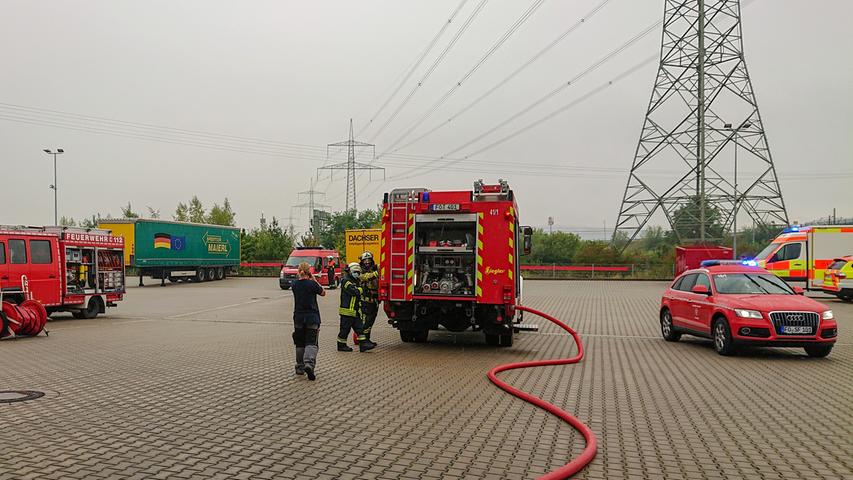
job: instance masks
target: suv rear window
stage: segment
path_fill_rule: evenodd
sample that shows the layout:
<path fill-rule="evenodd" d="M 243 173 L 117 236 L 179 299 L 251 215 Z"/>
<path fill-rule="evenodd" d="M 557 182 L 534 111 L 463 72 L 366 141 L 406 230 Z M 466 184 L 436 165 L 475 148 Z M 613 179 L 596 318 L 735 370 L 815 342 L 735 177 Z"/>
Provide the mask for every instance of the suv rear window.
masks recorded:
<path fill-rule="evenodd" d="M 681 281 L 674 287 L 676 290 L 685 291 L 691 291 L 696 282 L 698 274 L 690 274 L 683 277 Z"/>

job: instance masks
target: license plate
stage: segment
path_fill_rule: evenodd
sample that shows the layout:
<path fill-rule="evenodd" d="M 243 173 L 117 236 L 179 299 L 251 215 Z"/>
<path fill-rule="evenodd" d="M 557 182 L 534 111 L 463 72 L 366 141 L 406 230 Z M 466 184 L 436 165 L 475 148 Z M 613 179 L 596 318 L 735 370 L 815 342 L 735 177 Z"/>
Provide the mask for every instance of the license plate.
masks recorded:
<path fill-rule="evenodd" d="M 781 326 L 781 332 L 785 334 L 812 334 L 812 327 L 806 326 Z"/>
<path fill-rule="evenodd" d="M 430 210 L 438 212 L 441 211 L 456 211 L 460 210 L 460 204 L 430 204 Z"/>

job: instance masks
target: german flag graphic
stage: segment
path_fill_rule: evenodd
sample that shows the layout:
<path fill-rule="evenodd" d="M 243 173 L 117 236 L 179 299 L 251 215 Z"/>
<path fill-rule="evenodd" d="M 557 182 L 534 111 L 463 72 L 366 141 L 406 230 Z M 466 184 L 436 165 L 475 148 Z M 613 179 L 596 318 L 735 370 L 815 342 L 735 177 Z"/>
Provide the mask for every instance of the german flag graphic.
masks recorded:
<path fill-rule="evenodd" d="M 167 249 L 171 249 L 172 245 L 172 239 L 170 234 L 164 233 L 156 233 L 154 236 L 154 249 L 160 248 Z"/>

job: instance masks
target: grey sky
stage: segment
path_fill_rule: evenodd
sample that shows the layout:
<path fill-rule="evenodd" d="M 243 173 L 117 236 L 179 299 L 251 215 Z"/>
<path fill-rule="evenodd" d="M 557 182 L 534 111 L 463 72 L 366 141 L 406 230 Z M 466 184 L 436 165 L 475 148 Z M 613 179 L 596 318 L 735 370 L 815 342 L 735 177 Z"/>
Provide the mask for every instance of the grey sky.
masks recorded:
<path fill-rule="evenodd" d="M 62 147 L 68 152 L 60 158 L 60 214 L 79 218 L 98 212 L 115 214 L 129 200 L 139 212 L 149 205 L 170 218 L 177 202 L 196 194 L 208 205 L 229 196 L 242 227 L 257 225 L 259 215 L 287 217 L 325 157 L 325 150 L 152 130 L 126 124 L 85 123 L 76 118 L 13 108 L 10 104 L 175 128 L 320 147 L 345 139 L 350 116 L 359 132 L 460 1 L 181 1 L 59 1 L 3 0 L 0 18 L 0 155 L 6 180 L 0 189 L 1 223 L 41 225 L 52 222 L 52 165 L 42 148 Z M 744 9 L 745 53 L 791 220 L 808 220 L 831 213 L 853 215 L 853 102 L 851 98 L 853 37 L 848 33 L 853 1 L 758 0 Z M 379 202 L 382 191 L 401 186 L 468 189 L 475 178 L 507 178 L 517 193 L 524 222 L 542 226 L 552 214 L 558 226 L 571 229 L 613 228 L 656 70 L 654 62 L 553 119 L 448 171 L 436 170 L 411 179 L 412 158 L 379 159 L 391 179 L 382 185 L 363 176 L 359 182 L 359 207 Z M 551 51 L 494 94 L 444 128 L 397 153 L 436 156 L 453 151 L 575 75 L 661 17 L 663 0 L 613 0 Z M 408 104 L 375 139 L 377 153 L 385 151 L 476 63 L 488 48 L 532 2 L 491 0 Z M 549 0 L 404 143 L 435 126 L 503 78 L 602 0 Z M 511 125 L 452 155 L 463 156 L 568 103 L 659 50 L 660 29 Z M 414 76 L 360 140 L 368 141 L 409 92 L 480 0 L 470 0 Z M 322 177 L 317 188 L 328 192 L 326 203 L 342 210 L 346 178 L 341 172 L 331 181 Z M 132 136 L 156 137 L 161 142 L 90 132 L 94 129 Z M 304 224 L 307 212 L 294 211 L 296 224 Z M 59 124 L 90 130 L 85 132 L 49 126 Z M 542 166 L 562 165 L 546 176 Z M 336 152 L 331 161 L 344 161 L 343 152 Z"/>

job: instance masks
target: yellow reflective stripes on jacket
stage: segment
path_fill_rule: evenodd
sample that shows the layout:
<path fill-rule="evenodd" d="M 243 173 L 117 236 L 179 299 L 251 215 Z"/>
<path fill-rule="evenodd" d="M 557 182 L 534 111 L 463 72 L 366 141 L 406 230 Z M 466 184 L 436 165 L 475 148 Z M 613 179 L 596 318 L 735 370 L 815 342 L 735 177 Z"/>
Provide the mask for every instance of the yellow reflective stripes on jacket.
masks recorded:
<path fill-rule="evenodd" d="M 341 284 L 341 301 L 339 309 L 339 314 L 343 316 L 357 317 L 360 316 L 359 297 L 362 293 L 362 289 L 352 282 L 346 277 Z"/>

